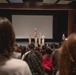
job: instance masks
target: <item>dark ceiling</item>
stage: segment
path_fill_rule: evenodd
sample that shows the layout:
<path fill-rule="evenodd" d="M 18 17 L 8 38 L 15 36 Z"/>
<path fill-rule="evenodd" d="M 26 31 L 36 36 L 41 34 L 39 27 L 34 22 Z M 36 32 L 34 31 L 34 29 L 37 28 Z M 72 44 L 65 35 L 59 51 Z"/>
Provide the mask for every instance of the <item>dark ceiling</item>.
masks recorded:
<path fill-rule="evenodd" d="M 23 9 L 28 8 L 36 8 L 45 9 L 43 8 L 47 9 L 46 8 L 50 9 L 48 8 L 53 9 L 61 9 L 59 10 L 67 8 L 65 9 L 75 9 L 76 11 L 76 0 L 0 0 L 0 7 L 1 9 L 5 9 L 8 8 L 6 9 L 13 8 L 20 8 L 18 9 L 23 8 Z"/>
<path fill-rule="evenodd" d="M 0 0 L 0 3 L 19 3 L 32 2 L 40 2 L 50 4 L 65 4 L 76 3 L 76 0 Z"/>

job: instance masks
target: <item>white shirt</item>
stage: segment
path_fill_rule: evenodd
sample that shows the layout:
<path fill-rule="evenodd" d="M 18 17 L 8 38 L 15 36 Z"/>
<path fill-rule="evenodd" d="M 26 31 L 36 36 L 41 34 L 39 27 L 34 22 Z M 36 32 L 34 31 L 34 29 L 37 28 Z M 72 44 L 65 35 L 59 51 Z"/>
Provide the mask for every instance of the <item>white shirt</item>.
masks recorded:
<path fill-rule="evenodd" d="M 17 52 L 13 52 L 12 57 L 17 59 L 21 59 L 21 53 Z"/>
<path fill-rule="evenodd" d="M 10 60 L 4 61 L 0 61 L 0 75 L 32 75 L 30 70 L 26 62 L 18 59 L 11 58 Z"/>

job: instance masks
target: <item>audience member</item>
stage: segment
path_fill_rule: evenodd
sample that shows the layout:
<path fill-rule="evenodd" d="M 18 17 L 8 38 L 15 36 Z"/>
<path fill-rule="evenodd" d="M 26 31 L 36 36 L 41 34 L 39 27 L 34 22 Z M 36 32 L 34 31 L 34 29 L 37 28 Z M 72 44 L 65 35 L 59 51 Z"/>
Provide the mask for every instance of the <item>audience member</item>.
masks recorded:
<path fill-rule="evenodd" d="M 13 50 L 12 57 L 17 59 L 21 59 L 21 52 L 19 52 L 19 46 L 16 44 L 14 44 Z"/>
<path fill-rule="evenodd" d="M 48 75 L 52 75 L 52 70 L 53 72 L 52 67 L 53 67 L 52 56 L 52 50 L 50 48 L 46 48 L 46 53 L 47 54 L 43 55 L 43 61 L 42 65 L 45 69 L 45 71 Z"/>
<path fill-rule="evenodd" d="M 20 44 L 21 54 L 21 58 L 25 52 L 26 54 L 26 46 L 21 46 Z"/>
<path fill-rule="evenodd" d="M 56 74 L 58 70 L 59 57 L 61 51 L 61 47 L 59 45 L 59 48 L 55 49 L 52 53 L 53 65 L 53 74 L 56 75 Z"/>
<path fill-rule="evenodd" d="M 60 57 L 59 66 L 59 71 L 60 75 L 76 75 L 76 33 L 72 33 L 67 39 L 66 42 L 65 40 L 62 46 Z"/>
<path fill-rule="evenodd" d="M 26 52 L 26 53 L 25 52 L 26 56 L 24 56 L 24 58 L 21 58 L 27 62 L 29 66 L 33 75 L 44 75 L 44 70 L 42 66 L 42 58 L 41 55 L 38 50 L 34 50 L 35 47 L 34 44 L 31 43 L 31 44 L 28 45 L 28 48 L 29 48 L 30 52 L 28 52 L 28 53 Z M 27 54 L 26 53 L 27 53 Z"/>
<path fill-rule="evenodd" d="M 42 48 L 41 52 L 43 56 L 44 55 L 46 54 L 46 50 L 47 46 L 45 45 L 43 45 Z"/>
<path fill-rule="evenodd" d="M 13 47 L 15 39 L 15 36 L 14 31 L 10 22 L 7 18 L 1 17 L 0 18 L 0 75 L 32 75 L 30 70 L 26 62 L 25 62 L 21 60 L 12 58 L 11 56 L 13 51 Z"/>

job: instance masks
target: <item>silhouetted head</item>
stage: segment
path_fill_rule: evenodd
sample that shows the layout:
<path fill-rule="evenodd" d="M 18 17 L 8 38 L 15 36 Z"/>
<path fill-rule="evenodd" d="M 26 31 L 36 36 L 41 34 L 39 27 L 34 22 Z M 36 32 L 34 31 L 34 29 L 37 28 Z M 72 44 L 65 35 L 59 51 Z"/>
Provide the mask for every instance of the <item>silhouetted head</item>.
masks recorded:
<path fill-rule="evenodd" d="M 48 55 L 52 54 L 52 50 L 50 48 L 46 48 L 46 54 L 50 54 Z"/>
<path fill-rule="evenodd" d="M 28 45 L 28 47 L 30 50 L 34 50 L 35 46 L 32 42 L 31 44 Z"/>
<path fill-rule="evenodd" d="M 4 57 L 9 56 L 10 56 L 10 55 L 12 52 L 13 47 L 15 39 L 15 36 L 13 28 L 10 21 L 6 18 L 4 17 L 0 17 L 0 56 L 6 56 Z"/>

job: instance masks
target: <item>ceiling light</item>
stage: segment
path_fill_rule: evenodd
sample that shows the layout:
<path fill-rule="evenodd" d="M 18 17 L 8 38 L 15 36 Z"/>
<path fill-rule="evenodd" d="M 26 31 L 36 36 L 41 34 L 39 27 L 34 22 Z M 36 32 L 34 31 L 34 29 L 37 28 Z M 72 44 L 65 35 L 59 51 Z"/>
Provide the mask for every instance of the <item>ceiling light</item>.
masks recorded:
<path fill-rule="evenodd" d="M 58 4 L 68 4 L 72 2 L 73 1 L 64 1 L 62 0 L 57 3 Z"/>

